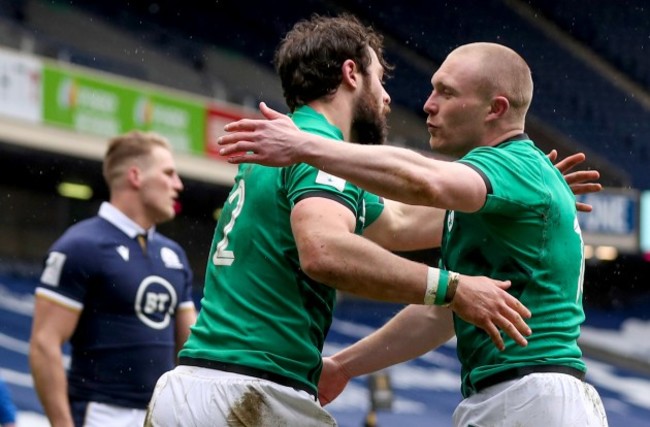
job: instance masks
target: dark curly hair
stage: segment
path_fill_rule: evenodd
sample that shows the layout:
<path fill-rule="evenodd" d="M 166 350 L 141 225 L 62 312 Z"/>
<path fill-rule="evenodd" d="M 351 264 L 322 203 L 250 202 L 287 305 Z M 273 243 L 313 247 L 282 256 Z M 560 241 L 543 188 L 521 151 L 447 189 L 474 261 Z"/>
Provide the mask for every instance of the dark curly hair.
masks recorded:
<path fill-rule="evenodd" d="M 291 113 L 297 108 L 323 96 L 332 94 L 336 91 L 342 80 L 342 64 L 350 58 L 355 62 L 362 73 L 366 74 L 371 62 L 371 58 L 367 49 L 369 47 L 375 51 L 386 73 L 394 68 L 386 62 L 383 56 L 383 37 L 370 27 L 363 25 L 354 15 L 344 14 L 334 17 L 315 15 L 309 19 L 300 21 L 294 25 L 281 42 L 275 53 L 274 63 L 281 80 L 285 99 Z"/>

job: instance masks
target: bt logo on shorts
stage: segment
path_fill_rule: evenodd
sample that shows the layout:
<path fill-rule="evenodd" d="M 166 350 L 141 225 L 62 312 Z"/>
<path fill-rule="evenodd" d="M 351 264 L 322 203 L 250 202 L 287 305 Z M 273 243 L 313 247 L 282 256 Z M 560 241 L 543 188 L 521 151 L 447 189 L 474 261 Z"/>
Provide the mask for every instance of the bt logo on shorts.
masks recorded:
<path fill-rule="evenodd" d="M 135 306 L 135 311 L 138 318 L 146 325 L 154 329 L 163 329 L 167 327 L 173 314 L 178 301 L 178 297 L 174 288 L 167 280 L 159 276 L 147 276 L 140 284 L 136 295 Z"/>

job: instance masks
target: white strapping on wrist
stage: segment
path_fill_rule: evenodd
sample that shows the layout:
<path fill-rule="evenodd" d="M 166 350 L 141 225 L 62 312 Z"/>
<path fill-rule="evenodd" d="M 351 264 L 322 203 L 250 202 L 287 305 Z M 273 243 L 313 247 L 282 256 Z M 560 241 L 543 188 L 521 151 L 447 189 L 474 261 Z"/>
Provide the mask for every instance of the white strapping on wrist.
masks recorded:
<path fill-rule="evenodd" d="M 424 299 L 424 305 L 434 305 L 438 289 L 438 284 L 440 276 L 440 270 L 436 268 L 432 267 L 428 267 L 427 276 L 427 284 Z"/>

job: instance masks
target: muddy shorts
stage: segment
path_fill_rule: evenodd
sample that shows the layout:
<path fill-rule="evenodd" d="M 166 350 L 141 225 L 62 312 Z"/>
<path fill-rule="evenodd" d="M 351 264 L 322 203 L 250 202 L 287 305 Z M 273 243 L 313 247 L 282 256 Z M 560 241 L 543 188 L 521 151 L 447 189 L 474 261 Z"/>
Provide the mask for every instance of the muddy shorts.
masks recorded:
<path fill-rule="evenodd" d="M 176 427 L 185 426 L 208 427 L 220 426 L 239 427 L 255 427 L 296 426 L 307 427 L 336 426 L 335 420 L 309 393 L 259 378 L 207 368 L 181 365 L 161 376 L 154 390 L 145 421 L 145 427 Z"/>

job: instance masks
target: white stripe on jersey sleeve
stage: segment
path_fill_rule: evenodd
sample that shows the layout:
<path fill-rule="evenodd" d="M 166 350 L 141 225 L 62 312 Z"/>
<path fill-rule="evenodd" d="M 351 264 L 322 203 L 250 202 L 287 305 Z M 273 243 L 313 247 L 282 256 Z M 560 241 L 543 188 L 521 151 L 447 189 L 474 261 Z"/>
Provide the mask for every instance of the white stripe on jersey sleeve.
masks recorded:
<path fill-rule="evenodd" d="M 83 308 L 83 304 L 77 301 L 46 288 L 42 287 L 37 287 L 35 293 L 37 295 L 59 304 L 65 307 L 72 309 L 76 311 L 81 311 Z"/>

